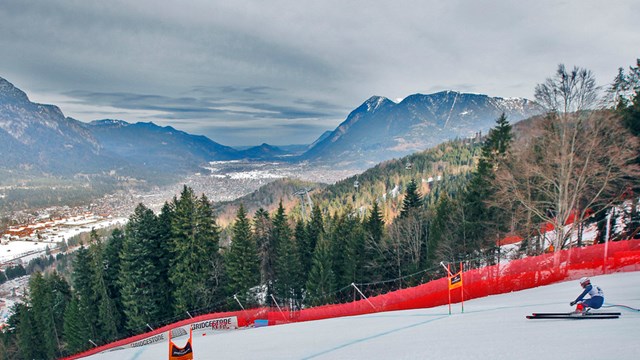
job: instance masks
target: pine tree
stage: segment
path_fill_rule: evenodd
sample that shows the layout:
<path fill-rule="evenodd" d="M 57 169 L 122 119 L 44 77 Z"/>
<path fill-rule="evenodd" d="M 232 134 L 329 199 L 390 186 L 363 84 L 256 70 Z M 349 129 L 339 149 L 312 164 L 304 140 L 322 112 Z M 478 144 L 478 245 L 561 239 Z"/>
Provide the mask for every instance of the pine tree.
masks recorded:
<path fill-rule="evenodd" d="M 277 257 L 275 263 L 275 288 L 276 296 L 288 306 L 292 308 L 300 306 L 302 291 L 302 266 L 300 260 L 300 253 L 295 239 L 292 235 L 284 209 L 281 201 L 274 217 L 273 224 L 273 236 L 277 245 Z"/>
<path fill-rule="evenodd" d="M 308 253 L 312 253 L 312 250 L 308 251 L 305 245 L 309 243 L 307 231 L 307 227 L 303 219 L 298 219 L 296 222 L 293 235 L 298 251 L 298 258 L 300 262 L 301 281 L 303 285 L 306 282 L 310 268 L 311 261 L 310 257 L 308 262 L 309 266 L 307 268 L 305 261 Z"/>
<path fill-rule="evenodd" d="M 417 184 L 415 180 L 411 179 L 406 188 L 405 192 L 402 206 L 400 214 L 400 217 L 406 217 L 411 210 L 415 209 L 420 208 L 422 204 L 421 194 L 417 191 Z"/>
<path fill-rule="evenodd" d="M 474 249 L 480 249 L 491 246 L 492 242 L 496 240 L 497 232 L 504 231 L 504 224 L 508 222 L 505 218 L 507 209 L 503 210 L 495 207 L 489 207 L 487 203 L 495 194 L 494 180 L 497 169 L 502 160 L 506 157 L 512 142 L 512 128 L 504 113 L 496 120 L 496 126 L 489 133 L 483 145 L 478 165 L 463 196 L 462 202 L 464 217 L 461 221 L 465 237 L 461 251 L 468 255 Z"/>
<path fill-rule="evenodd" d="M 36 333 L 41 345 L 42 357 L 48 359 L 54 359 L 59 355 L 58 346 L 60 340 L 56 333 L 56 326 L 53 312 L 54 302 L 54 295 L 53 290 L 47 280 L 40 272 L 31 276 L 29 283 L 29 288 L 31 308 L 31 312 L 33 315 L 33 321 L 36 325 Z"/>
<path fill-rule="evenodd" d="M 169 274 L 173 290 L 174 308 L 175 314 L 184 314 L 189 311 L 211 306 L 218 298 L 220 294 L 219 283 L 219 231 L 209 201 L 204 195 L 200 198 L 196 198 L 192 189 L 185 186 L 179 200 L 174 200 L 171 228 L 173 249 L 173 257 Z"/>
<path fill-rule="evenodd" d="M 627 93 L 626 96 L 621 96 L 615 110 L 622 119 L 622 123 L 635 137 L 640 137 L 640 58 L 637 61 L 637 66 L 629 68 L 629 75 L 624 74 L 622 69 L 620 69 L 624 84 L 624 89 Z M 640 164 L 640 153 L 635 160 L 635 164 Z M 634 192 L 640 190 L 640 186 L 635 185 Z"/>
<path fill-rule="evenodd" d="M 317 243 L 316 248 L 313 254 L 312 267 L 306 285 L 307 294 L 305 302 L 314 306 L 330 303 L 334 300 L 336 287 L 331 254 L 330 244 L 328 240 L 321 236 Z"/>
<path fill-rule="evenodd" d="M 170 280 L 170 272 L 173 247 L 172 230 L 172 221 L 174 213 L 174 209 L 171 203 L 165 202 L 158 216 L 158 224 L 156 241 L 153 245 L 154 249 L 154 255 L 157 260 L 158 282 L 157 286 L 162 318 L 169 318 L 173 313 L 173 300 L 172 298 L 174 290 Z"/>
<path fill-rule="evenodd" d="M 92 285 L 94 274 L 94 269 L 92 265 L 93 262 L 90 251 L 82 245 L 75 253 L 75 258 L 73 262 L 73 268 L 72 279 L 73 287 L 78 298 L 79 302 L 78 306 L 80 311 L 86 318 L 89 325 L 88 332 L 88 338 L 95 339 L 97 335 L 97 327 L 96 329 L 98 309 Z"/>
<path fill-rule="evenodd" d="M 118 277 L 120 272 L 121 264 L 120 254 L 122 250 L 124 239 L 124 232 L 120 229 L 114 229 L 108 241 L 105 245 L 104 254 L 104 262 L 105 266 L 104 271 L 104 278 L 107 288 L 108 297 L 114 301 L 116 321 L 118 332 L 122 331 L 125 322 L 122 303 L 122 299 Z"/>
<path fill-rule="evenodd" d="M 198 229 L 199 237 L 199 241 L 202 247 L 202 251 L 204 255 L 205 263 L 204 267 L 202 271 L 205 275 L 203 279 L 204 283 L 205 292 L 203 293 L 206 305 L 221 304 L 225 295 L 223 287 L 223 280 L 225 276 L 223 266 L 223 261 L 219 251 L 220 237 L 220 229 L 217 224 L 211 204 L 207 197 L 203 194 L 198 202 L 198 216 L 200 225 Z"/>
<path fill-rule="evenodd" d="M 121 288 L 123 310 L 126 316 L 126 329 L 133 332 L 139 331 L 145 328 L 148 323 L 160 318 L 159 316 L 162 312 L 160 299 L 157 292 L 157 264 L 153 252 L 154 247 L 152 244 L 157 235 L 157 219 L 152 210 L 146 208 L 143 204 L 139 204 L 130 217 L 125 229 L 125 236 L 121 256 L 121 266 L 119 280 Z"/>
<path fill-rule="evenodd" d="M 70 285 L 61 274 L 54 270 L 45 277 L 47 281 L 48 285 L 52 292 L 52 303 L 53 321 L 55 325 L 54 331 L 56 338 L 59 351 L 61 351 L 61 344 L 63 341 L 63 336 L 64 312 L 72 297 L 72 291 Z"/>
<path fill-rule="evenodd" d="M 92 289 L 98 310 L 97 319 L 98 338 L 93 340 L 107 342 L 116 338 L 118 333 L 118 321 L 120 317 L 117 312 L 114 300 L 110 297 L 105 277 L 105 270 L 106 262 L 104 259 L 104 246 L 96 231 L 92 230 L 90 235 L 92 239 L 90 249 L 93 270 Z"/>
<path fill-rule="evenodd" d="M 171 219 L 172 251 L 173 255 L 169 275 L 173 291 L 174 313 L 180 315 L 200 307 L 196 300 L 197 294 L 205 290 L 199 287 L 202 282 L 198 277 L 202 275 L 194 272 L 194 267 L 198 266 L 200 253 L 197 242 L 197 213 L 196 206 L 197 198 L 191 188 L 184 186 L 179 199 L 174 199 Z"/>
<path fill-rule="evenodd" d="M 253 235 L 258 248 L 258 255 L 260 259 L 260 272 L 261 278 L 260 282 L 262 286 L 266 288 L 267 296 L 272 295 L 275 278 L 276 239 L 273 233 L 273 225 L 267 211 L 261 208 L 256 211 L 253 220 L 254 228 Z"/>
<path fill-rule="evenodd" d="M 80 310 L 79 304 L 79 300 L 74 296 L 67 305 L 64 314 L 63 332 L 67 350 L 71 354 L 77 353 L 88 348 L 90 344 L 89 342 L 88 331 L 89 325 L 88 325 L 85 317 Z"/>
<path fill-rule="evenodd" d="M 257 247 L 252 236 L 250 224 L 242 204 L 236 213 L 236 220 L 232 227 L 233 234 L 231 244 L 226 254 L 225 264 L 229 281 L 228 285 L 229 289 L 229 293 L 234 294 L 244 307 L 257 304 L 257 299 L 250 292 L 251 289 L 258 285 L 260 281 L 259 260 L 257 253 Z"/>
<path fill-rule="evenodd" d="M 14 313 L 9 320 L 16 330 L 16 334 L 17 342 L 20 353 L 24 359 L 45 359 L 46 355 L 44 347 L 44 343 L 42 337 L 39 333 L 38 324 L 36 323 L 34 313 L 28 304 L 17 303 L 14 307 Z"/>
<path fill-rule="evenodd" d="M 336 282 L 338 286 L 346 286 L 362 278 L 362 274 L 364 259 L 364 252 L 365 238 L 361 223 L 351 207 L 348 205 L 344 212 L 334 218 L 333 225 L 327 233 L 327 237 L 330 239 L 331 247 L 333 270 Z"/>
<path fill-rule="evenodd" d="M 306 226 L 305 235 L 300 243 L 301 261 L 303 269 L 303 273 L 307 278 L 313 265 L 313 255 L 317 246 L 317 243 L 324 234 L 324 222 L 321 210 L 318 204 L 314 204 L 312 209 L 311 220 Z"/>
<path fill-rule="evenodd" d="M 370 214 L 365 220 L 364 227 L 365 237 L 364 260 L 364 277 L 362 281 L 368 282 L 388 279 L 385 275 L 386 269 L 383 240 L 385 226 L 382 214 L 378 205 L 377 201 L 374 201 Z"/>

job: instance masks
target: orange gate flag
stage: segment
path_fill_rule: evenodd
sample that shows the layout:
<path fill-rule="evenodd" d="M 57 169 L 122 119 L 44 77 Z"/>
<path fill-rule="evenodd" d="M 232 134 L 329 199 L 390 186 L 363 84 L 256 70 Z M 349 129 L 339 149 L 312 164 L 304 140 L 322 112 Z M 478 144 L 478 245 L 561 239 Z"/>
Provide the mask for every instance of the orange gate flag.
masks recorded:
<path fill-rule="evenodd" d="M 462 286 L 462 271 L 450 276 L 449 279 L 449 290 L 457 288 Z"/>
<path fill-rule="evenodd" d="M 169 331 L 169 360 L 193 360 L 192 336 L 192 332 L 191 325 L 188 325 L 189 329 L 189 336 L 187 340 L 185 345 L 181 347 L 175 344 L 172 337 L 181 337 L 187 334 L 185 327 L 180 327 Z"/>

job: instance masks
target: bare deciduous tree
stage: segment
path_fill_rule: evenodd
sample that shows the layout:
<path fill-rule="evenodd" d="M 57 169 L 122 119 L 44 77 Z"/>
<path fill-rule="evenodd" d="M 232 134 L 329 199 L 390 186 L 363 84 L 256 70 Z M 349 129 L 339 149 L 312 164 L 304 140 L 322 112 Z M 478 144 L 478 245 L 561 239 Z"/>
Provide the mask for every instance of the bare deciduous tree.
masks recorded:
<path fill-rule="evenodd" d="M 591 71 L 575 68 L 569 73 L 561 64 L 554 78 L 547 79 L 545 83 L 537 86 L 535 92 L 537 101 L 548 110 L 546 114 L 537 124 L 531 133 L 517 137 L 513 149 L 513 155 L 497 175 L 498 197 L 516 201 L 539 219 L 554 226 L 556 238 L 554 246 L 556 251 L 568 245 L 571 232 L 584 220 L 586 213 L 592 209 L 606 209 L 624 190 L 628 180 L 639 172 L 631 160 L 637 156 L 638 146 L 635 138 L 630 135 L 613 113 L 607 110 L 593 110 L 598 103 L 598 91 Z M 568 226 L 569 219 L 574 217 L 574 222 Z"/>

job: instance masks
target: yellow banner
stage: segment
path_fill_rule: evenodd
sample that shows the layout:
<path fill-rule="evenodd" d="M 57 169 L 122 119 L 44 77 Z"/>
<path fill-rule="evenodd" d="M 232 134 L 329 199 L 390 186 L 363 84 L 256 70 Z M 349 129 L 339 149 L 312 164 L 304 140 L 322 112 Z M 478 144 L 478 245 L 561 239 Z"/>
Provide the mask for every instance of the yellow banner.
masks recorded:
<path fill-rule="evenodd" d="M 462 286 L 462 272 L 459 272 L 449 277 L 449 290 L 454 289 Z"/>

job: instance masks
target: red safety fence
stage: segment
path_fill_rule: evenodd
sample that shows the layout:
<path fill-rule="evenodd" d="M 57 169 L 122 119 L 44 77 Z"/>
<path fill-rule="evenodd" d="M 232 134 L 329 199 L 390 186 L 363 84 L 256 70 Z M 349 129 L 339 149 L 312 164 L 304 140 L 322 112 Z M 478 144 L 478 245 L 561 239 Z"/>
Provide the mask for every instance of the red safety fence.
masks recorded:
<path fill-rule="evenodd" d="M 571 249 L 543 255 L 515 260 L 509 262 L 463 272 L 464 292 L 465 300 L 526 289 L 579 278 L 583 276 L 593 276 L 617 272 L 640 271 L 640 240 L 628 240 Z M 344 304 L 319 306 L 291 312 L 284 309 L 259 308 L 242 311 L 208 314 L 169 325 L 158 330 L 114 342 L 65 359 L 76 359 L 140 342 L 159 336 L 176 327 L 205 322 L 209 319 L 217 319 L 229 317 L 237 317 L 237 327 L 251 326 L 258 320 L 266 320 L 271 325 L 365 314 L 384 311 L 404 310 L 444 305 L 448 304 L 448 279 L 444 277 L 418 286 Z M 457 289 L 451 292 L 452 302 L 460 302 L 462 293 Z"/>
<path fill-rule="evenodd" d="M 583 276 L 594 276 L 613 272 L 640 271 L 640 241 L 628 240 L 565 250 L 533 257 L 529 257 L 487 267 L 465 271 L 463 275 L 465 300 L 526 289 L 579 278 Z M 269 312 L 269 325 L 291 322 L 315 320 L 385 311 L 402 310 L 440 306 L 448 304 L 448 281 L 446 277 L 417 286 L 345 304 L 329 305 L 310 308 L 291 313 Z M 452 303 L 462 301 L 460 289 L 451 291 Z"/>
<path fill-rule="evenodd" d="M 84 352 L 64 358 L 66 360 L 78 359 L 99 353 L 112 351 L 120 349 L 143 346 L 162 342 L 169 341 L 169 332 L 173 329 L 183 326 L 190 325 L 197 330 L 203 331 L 205 327 L 212 330 L 218 329 L 216 320 L 233 318 L 237 322 L 233 327 L 242 328 L 247 327 L 253 324 L 255 320 L 267 318 L 268 308 L 257 308 L 244 311 L 222 312 L 203 315 L 177 322 L 152 331 L 127 338 L 88 350 Z"/>

